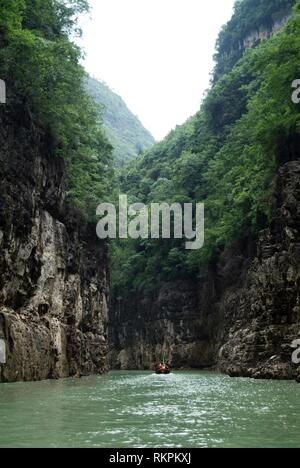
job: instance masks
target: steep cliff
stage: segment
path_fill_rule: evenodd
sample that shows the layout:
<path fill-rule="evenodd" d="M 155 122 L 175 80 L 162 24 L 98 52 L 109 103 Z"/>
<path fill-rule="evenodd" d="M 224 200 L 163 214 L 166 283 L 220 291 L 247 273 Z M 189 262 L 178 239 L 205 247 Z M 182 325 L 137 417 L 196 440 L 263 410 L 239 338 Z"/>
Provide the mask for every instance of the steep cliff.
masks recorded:
<path fill-rule="evenodd" d="M 268 25 L 260 25 L 257 29 L 253 29 L 242 41 L 240 45 L 240 49 L 243 53 L 247 49 L 255 47 L 263 41 L 269 39 L 273 35 L 280 31 L 291 18 L 292 16 L 292 9 L 291 8 L 284 10 L 280 11 L 276 14 L 272 15 L 272 22 Z"/>
<path fill-rule="evenodd" d="M 276 217 L 270 227 L 260 233 L 256 248 L 256 255 L 251 260 L 247 269 L 243 271 L 240 282 L 233 284 L 223 292 L 219 309 L 224 325 L 220 341 L 225 343 L 218 352 L 218 363 L 220 368 L 231 375 L 241 375 L 253 377 L 274 378 L 295 378 L 300 372 L 300 368 L 292 364 L 292 342 L 300 336 L 300 175 L 300 159 L 287 163 L 280 168 L 277 183 L 277 202 Z M 223 270 L 225 274 L 225 283 L 230 277 L 230 256 L 224 259 Z"/>
<path fill-rule="evenodd" d="M 158 292 L 154 292 L 149 296 L 138 295 L 134 300 L 120 301 L 111 308 L 109 332 L 110 344 L 110 359 L 112 367 L 116 368 L 143 369 L 153 368 L 158 361 L 164 358 L 177 368 L 184 367 L 198 367 L 211 365 L 211 356 L 212 350 L 209 350 L 209 338 L 207 334 L 211 332 L 209 326 L 203 326 L 204 318 L 199 313 L 196 284 L 185 282 L 166 283 L 162 285 Z"/>
<path fill-rule="evenodd" d="M 137 297 L 132 301 L 116 304 L 110 320 L 111 362 L 113 367 L 132 368 L 148 368 L 164 357 L 175 367 L 216 367 L 233 376 L 246 376 L 260 378 L 295 378 L 300 373 L 300 368 L 292 364 L 292 342 L 300 335 L 300 159 L 282 164 L 278 174 L 276 197 L 276 217 L 269 228 L 260 232 L 257 240 L 248 237 L 235 243 L 232 247 L 221 254 L 216 263 L 200 273 L 199 278 L 192 283 L 180 282 L 164 284 L 159 291 L 148 297 Z"/>
<path fill-rule="evenodd" d="M 240 60 L 247 49 L 256 47 L 269 38 L 280 31 L 291 18 L 296 0 L 273 0 L 272 2 L 268 0 L 244 0 L 235 3 L 234 14 L 230 21 L 224 26 L 219 36 L 217 43 L 217 51 L 215 56 L 216 64 L 214 78 L 216 80 L 220 78 L 224 73 L 228 73 L 236 63 Z"/>
<path fill-rule="evenodd" d="M 0 337 L 6 343 L 7 363 L 1 367 L 0 381 L 37 380 L 103 372 L 107 370 L 106 350 L 107 304 L 108 285 L 106 248 L 96 237 L 94 227 L 89 225 L 76 210 L 66 203 L 64 189 L 65 170 L 63 160 L 54 155 L 52 138 L 34 124 L 29 112 L 21 105 L 14 109 L 13 115 L 1 111 L 0 124 Z"/>

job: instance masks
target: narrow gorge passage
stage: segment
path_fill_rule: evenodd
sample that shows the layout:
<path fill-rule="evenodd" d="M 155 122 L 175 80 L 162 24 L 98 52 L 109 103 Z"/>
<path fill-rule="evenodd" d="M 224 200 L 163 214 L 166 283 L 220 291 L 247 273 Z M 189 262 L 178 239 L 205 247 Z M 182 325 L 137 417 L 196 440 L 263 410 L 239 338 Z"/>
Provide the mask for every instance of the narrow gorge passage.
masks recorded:
<path fill-rule="evenodd" d="M 132 464 L 147 465 L 144 449 L 160 449 L 162 454 L 186 448 L 189 457 L 197 447 L 300 448 L 300 0 L 25 0 L 0 0 L 0 447 L 107 448 L 111 464 L 124 463 L 122 449 L 132 449 Z"/>

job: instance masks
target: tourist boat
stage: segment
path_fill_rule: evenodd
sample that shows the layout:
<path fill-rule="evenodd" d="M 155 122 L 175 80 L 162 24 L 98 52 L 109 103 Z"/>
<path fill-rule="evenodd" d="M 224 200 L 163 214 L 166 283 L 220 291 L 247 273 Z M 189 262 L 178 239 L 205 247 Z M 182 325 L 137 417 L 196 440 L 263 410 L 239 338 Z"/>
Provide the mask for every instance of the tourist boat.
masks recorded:
<path fill-rule="evenodd" d="M 171 373 L 171 371 L 169 367 L 165 364 L 160 363 L 156 368 L 156 371 L 155 371 L 157 375 L 167 375 Z"/>

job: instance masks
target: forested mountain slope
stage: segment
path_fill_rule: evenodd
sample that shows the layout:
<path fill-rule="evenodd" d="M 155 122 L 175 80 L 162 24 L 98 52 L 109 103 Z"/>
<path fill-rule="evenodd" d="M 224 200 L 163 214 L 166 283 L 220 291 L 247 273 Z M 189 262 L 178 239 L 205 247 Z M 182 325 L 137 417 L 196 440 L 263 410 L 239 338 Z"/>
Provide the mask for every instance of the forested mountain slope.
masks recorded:
<path fill-rule="evenodd" d="M 127 162 L 136 158 L 143 152 L 153 146 L 155 142 L 150 132 L 145 129 L 137 117 L 131 113 L 122 98 L 115 93 L 104 83 L 92 78 L 88 78 L 87 87 L 89 93 L 93 98 L 97 104 L 101 105 L 101 115 L 106 133 L 114 149 L 114 158 L 117 166 L 122 166 Z"/>
<path fill-rule="evenodd" d="M 126 167 L 121 177 L 122 190 L 135 198 L 147 203 L 154 201 L 204 202 L 206 206 L 206 240 L 204 250 L 186 253 L 183 241 L 174 241 L 173 245 L 153 241 L 138 243 L 138 252 L 134 259 L 133 273 L 125 278 L 134 278 L 134 283 L 137 287 L 157 284 L 161 281 L 196 274 L 199 264 L 206 264 L 234 240 L 246 233 L 255 234 L 272 219 L 272 195 L 274 188 L 274 178 L 281 159 L 292 157 L 289 153 L 297 150 L 292 146 L 298 130 L 299 109 L 292 101 L 292 83 L 298 75 L 299 61 L 298 14 L 285 29 L 256 48 L 249 50 L 239 62 L 229 73 L 221 77 L 209 92 L 199 113 L 174 131 L 162 142 L 156 145 L 141 158 Z M 257 3 L 253 0 L 253 13 Z M 288 154 L 279 156 L 281 151 Z M 239 2 L 237 12 L 242 7 Z M 135 247 L 129 243 L 128 248 Z M 249 6 L 249 0 L 244 2 Z"/>

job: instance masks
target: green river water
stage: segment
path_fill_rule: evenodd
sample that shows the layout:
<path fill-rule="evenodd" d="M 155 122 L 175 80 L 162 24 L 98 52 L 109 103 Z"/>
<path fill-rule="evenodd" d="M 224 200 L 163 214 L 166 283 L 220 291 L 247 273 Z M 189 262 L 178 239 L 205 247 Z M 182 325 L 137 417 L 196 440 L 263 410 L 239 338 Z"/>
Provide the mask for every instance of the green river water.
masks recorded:
<path fill-rule="evenodd" d="M 107 375 L 76 379 L 35 383 L 0 384 L 0 447 L 95 447 L 118 448 L 155 447 L 163 448 L 226 447 L 300 447 L 300 385 L 292 382 L 264 381 L 255 381 L 247 379 L 234 379 L 218 374 L 202 372 L 176 372 L 169 376 L 157 376 L 148 372 L 113 372 Z"/>

